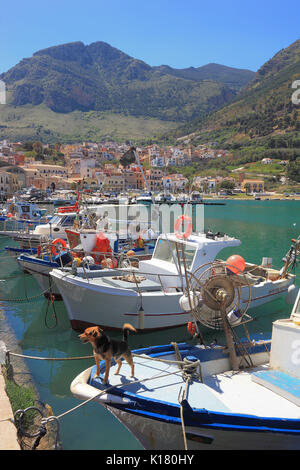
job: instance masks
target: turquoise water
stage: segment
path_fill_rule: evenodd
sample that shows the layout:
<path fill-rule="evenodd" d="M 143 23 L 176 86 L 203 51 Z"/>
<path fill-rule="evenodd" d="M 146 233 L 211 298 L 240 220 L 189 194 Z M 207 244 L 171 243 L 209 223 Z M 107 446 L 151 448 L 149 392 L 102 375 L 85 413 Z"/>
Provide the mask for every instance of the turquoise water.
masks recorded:
<path fill-rule="evenodd" d="M 282 258 L 290 248 L 291 238 L 297 238 L 300 230 L 300 201 L 226 201 L 226 206 L 205 206 L 205 229 L 225 232 L 240 239 L 243 243 L 239 248 L 223 250 L 222 259 L 237 252 L 250 262 L 260 263 L 263 256 L 273 258 L 273 265 L 279 269 L 282 265 Z M 68 318 L 62 302 L 55 302 L 57 323 L 51 307 L 46 299 L 40 297 L 29 302 L 20 302 L 0 301 L 0 308 L 4 314 L 5 322 L 13 331 L 24 355 L 39 357 L 58 357 L 65 358 L 86 356 L 92 353 L 89 345 L 81 343 L 76 332 L 70 328 Z M 94 403 L 90 403 L 60 419 L 60 439 L 65 450 L 105 449 L 110 450 L 124 449 L 133 450 L 142 448 L 132 435 L 104 408 Z M 82 402 L 72 396 L 69 389 L 71 381 L 80 372 L 93 364 L 93 360 L 89 359 L 74 361 L 43 361 L 28 359 L 27 363 L 42 401 L 51 405 L 55 415 L 60 415 Z M 4 299 L 32 297 L 40 293 L 40 288 L 33 278 L 20 272 L 15 261 L 8 258 L 7 254 L 2 252 L 0 256 L 0 298 Z M 273 320 L 289 316 L 292 308 L 281 299 L 253 311 L 254 320 L 247 325 L 249 332 L 271 332 Z M 177 328 L 162 332 L 139 335 L 131 335 L 129 340 L 131 348 L 191 340 L 186 328 Z M 222 340 L 222 333 L 209 330 L 203 330 L 207 343 L 214 339 Z M 9 243 L 7 239 L 0 239 L 0 250 Z M 298 266 L 296 273 L 299 277 L 300 271 Z M 111 336 L 118 337 L 114 332 Z M 298 277 L 296 284 L 300 285 Z"/>

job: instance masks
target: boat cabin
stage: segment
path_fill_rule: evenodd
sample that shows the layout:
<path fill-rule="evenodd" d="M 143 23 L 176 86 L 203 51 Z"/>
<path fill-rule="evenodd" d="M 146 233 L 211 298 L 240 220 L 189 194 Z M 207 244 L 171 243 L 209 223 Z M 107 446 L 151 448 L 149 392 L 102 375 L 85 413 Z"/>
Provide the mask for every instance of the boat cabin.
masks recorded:
<path fill-rule="evenodd" d="M 152 278 L 157 280 L 157 275 L 162 275 L 164 286 L 181 287 L 184 282 L 184 274 L 185 270 L 192 272 L 207 263 L 214 261 L 218 253 L 225 248 L 238 246 L 242 243 L 240 240 L 230 237 L 225 234 L 205 234 L 191 235 L 186 239 L 177 238 L 176 233 L 163 234 L 158 237 L 151 260 L 140 261 L 139 267 L 140 271 L 146 274 L 148 279 Z M 180 258 L 180 264 L 177 262 Z"/>
<path fill-rule="evenodd" d="M 6 215 L 11 214 L 15 219 L 34 220 L 38 220 L 42 218 L 46 213 L 46 209 L 39 208 L 36 204 L 28 202 L 12 202 L 7 205 L 6 211 Z"/>
<path fill-rule="evenodd" d="M 35 228 L 33 235 L 38 235 L 50 237 L 52 236 L 55 238 L 60 237 L 66 239 L 65 229 L 72 228 L 75 220 L 78 215 L 76 212 L 70 212 L 70 213 L 54 215 L 49 223 L 40 225 Z"/>

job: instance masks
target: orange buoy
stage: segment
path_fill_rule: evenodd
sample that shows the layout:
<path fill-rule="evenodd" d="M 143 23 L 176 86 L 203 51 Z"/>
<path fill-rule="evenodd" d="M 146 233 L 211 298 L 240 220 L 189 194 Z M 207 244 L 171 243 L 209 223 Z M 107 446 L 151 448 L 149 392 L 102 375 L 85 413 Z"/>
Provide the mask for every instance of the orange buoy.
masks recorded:
<path fill-rule="evenodd" d="M 246 264 L 244 258 L 239 255 L 231 255 L 226 261 L 226 268 L 230 270 L 231 272 L 235 274 L 239 274 L 243 272 L 245 268 Z"/>

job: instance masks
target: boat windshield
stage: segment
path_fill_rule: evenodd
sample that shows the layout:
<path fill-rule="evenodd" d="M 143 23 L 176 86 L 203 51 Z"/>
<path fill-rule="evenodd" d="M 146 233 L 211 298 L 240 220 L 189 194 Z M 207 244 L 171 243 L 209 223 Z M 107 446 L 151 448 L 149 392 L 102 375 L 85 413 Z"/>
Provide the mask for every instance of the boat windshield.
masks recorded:
<path fill-rule="evenodd" d="M 179 255 L 180 259 L 181 265 L 184 269 L 184 265 L 185 263 L 186 269 L 190 269 L 196 252 L 196 247 L 187 244 L 177 243 L 178 253 L 177 255 L 176 242 L 162 239 L 158 239 L 153 256 L 154 259 L 156 259 L 174 264 L 174 258 L 177 262 Z M 183 258 L 182 247 L 184 247 L 184 260 Z"/>
<path fill-rule="evenodd" d="M 75 219 L 75 215 L 69 215 L 64 218 L 62 222 L 62 226 L 66 226 L 73 225 Z"/>
<path fill-rule="evenodd" d="M 62 217 L 60 216 L 53 216 L 50 221 L 51 224 L 55 224 L 55 225 L 59 223 L 61 221 Z"/>

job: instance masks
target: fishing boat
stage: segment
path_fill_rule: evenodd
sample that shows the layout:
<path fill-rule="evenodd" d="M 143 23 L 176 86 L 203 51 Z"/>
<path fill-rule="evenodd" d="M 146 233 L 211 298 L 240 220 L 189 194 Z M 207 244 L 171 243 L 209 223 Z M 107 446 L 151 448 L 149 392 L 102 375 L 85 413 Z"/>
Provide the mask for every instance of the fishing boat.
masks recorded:
<path fill-rule="evenodd" d="M 38 225 L 42 224 L 51 219 L 51 215 L 46 213 L 46 209 L 42 209 L 38 207 L 35 203 L 23 201 L 16 202 L 11 200 L 1 211 L 0 216 L 0 225 L 1 229 L 0 234 L 5 235 L 12 231 L 21 230 L 31 230 Z"/>
<path fill-rule="evenodd" d="M 155 203 L 162 204 L 166 203 L 169 204 L 176 203 L 178 202 L 176 197 L 174 195 L 167 191 L 165 191 L 163 192 L 158 194 L 155 198 Z"/>
<path fill-rule="evenodd" d="M 112 273 L 111 269 L 105 267 L 118 266 L 125 268 L 137 263 L 142 259 L 150 258 L 153 251 L 154 245 L 144 240 L 137 238 L 135 243 L 131 240 L 120 239 L 117 234 L 107 233 L 98 237 L 99 233 L 95 230 L 89 229 L 83 229 L 78 232 L 74 230 L 66 229 L 66 233 L 68 240 L 68 246 L 63 239 L 58 239 L 49 242 L 41 243 L 33 253 L 28 250 L 24 252 L 19 248 L 8 248 L 11 253 L 18 252 L 17 262 L 19 266 L 24 273 L 33 275 L 40 286 L 46 297 L 48 297 L 51 290 L 51 295 L 57 300 L 62 300 L 60 292 L 50 276 L 50 272 L 55 268 L 63 268 L 73 274 L 75 267 L 71 268 L 72 262 L 75 261 L 77 274 L 83 275 L 86 279 L 97 276 L 110 276 Z"/>
<path fill-rule="evenodd" d="M 192 192 L 189 197 L 189 201 L 192 203 L 203 203 L 203 199 L 201 193 L 197 191 L 192 191 Z"/>
<path fill-rule="evenodd" d="M 147 192 L 149 193 L 144 193 L 137 197 L 136 198 L 136 203 L 139 204 L 143 204 L 147 205 L 152 204 L 154 200 L 153 196 L 151 192 Z"/>
<path fill-rule="evenodd" d="M 154 346 L 133 351 L 135 370 L 134 377 L 130 377 L 130 367 L 125 361 L 118 375 L 114 375 L 118 364 L 113 361 L 111 366 L 108 385 L 103 383 L 105 361 L 100 362 L 100 375 L 96 375 L 95 365 L 83 371 L 71 383 L 71 393 L 80 400 L 93 400 L 106 408 L 132 433 L 145 449 L 162 450 L 298 450 L 300 435 L 300 383 L 299 360 L 300 328 L 300 292 L 297 297 L 290 318 L 273 322 L 272 335 L 250 336 L 239 340 L 230 325 L 227 316 L 228 298 L 230 294 L 224 284 L 213 291 L 213 298 L 223 313 L 224 329 L 226 325 L 226 345 L 206 344 L 195 335 L 191 343 L 173 343 L 168 345 Z"/>
<path fill-rule="evenodd" d="M 73 329 L 80 330 L 92 325 L 115 329 L 121 329 L 123 323 L 129 321 L 138 331 L 148 331 L 185 325 L 189 320 L 191 308 L 184 308 L 182 302 L 191 283 L 194 297 L 200 304 L 199 293 L 205 280 L 202 270 L 203 265 L 214 262 L 219 252 L 224 248 L 240 246 L 241 241 L 225 234 L 200 233 L 192 234 L 190 225 L 184 234 L 180 232 L 159 235 L 151 259 L 140 261 L 138 267 L 134 267 L 131 272 L 122 273 L 111 270 L 110 276 L 97 276 L 86 278 L 83 274 L 66 273 L 64 269 L 53 269 L 50 274 L 62 297 Z M 236 272 L 236 278 L 241 287 L 241 302 L 247 307 L 251 296 L 250 306 L 253 308 L 285 295 L 287 300 L 295 291 L 295 276 L 287 270 L 296 260 L 300 242 L 297 241 L 297 247 L 290 251 L 282 271 L 244 262 L 243 272 Z M 232 305 L 236 302 L 233 296 Z M 211 312 L 207 311 L 208 318 Z M 89 305 L 88 311 L 85 305 Z"/>
<path fill-rule="evenodd" d="M 73 228 L 77 216 L 77 212 L 65 212 L 63 213 L 58 213 L 51 218 L 47 223 L 42 223 L 32 227 L 28 224 L 27 228 L 22 230 L 20 229 L 0 231 L 0 235 L 8 237 L 19 243 L 20 247 L 28 249 L 35 248 L 44 240 L 57 238 L 61 238 L 67 241 L 67 236 L 65 230 L 69 228 Z"/>

